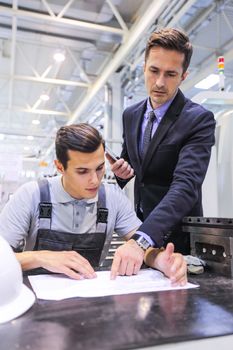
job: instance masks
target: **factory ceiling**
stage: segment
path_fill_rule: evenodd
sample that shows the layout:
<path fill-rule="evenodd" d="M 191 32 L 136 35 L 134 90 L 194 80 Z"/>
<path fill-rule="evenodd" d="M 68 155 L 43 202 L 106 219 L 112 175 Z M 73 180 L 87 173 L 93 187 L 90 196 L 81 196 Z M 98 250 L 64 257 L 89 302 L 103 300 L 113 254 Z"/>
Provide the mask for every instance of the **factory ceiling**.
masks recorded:
<path fill-rule="evenodd" d="M 212 73 L 218 74 L 216 59 L 221 55 L 225 55 L 225 91 L 229 92 L 233 91 L 233 1 L 193 0 L 152 0 L 12 0 L 0 1 L 0 154 L 19 154 L 26 160 L 35 159 L 46 160 L 51 151 L 57 129 L 62 125 L 80 121 L 101 120 L 104 112 L 104 87 L 113 73 L 118 72 L 121 78 L 122 90 L 127 98 L 133 101 L 145 96 L 143 81 L 143 54 L 146 39 L 155 28 L 165 26 L 182 28 L 190 37 L 194 46 L 194 52 L 188 79 L 183 85 L 183 91 L 191 98 L 201 91 L 193 86 L 203 78 Z M 219 90 L 216 85 L 213 90 Z"/>

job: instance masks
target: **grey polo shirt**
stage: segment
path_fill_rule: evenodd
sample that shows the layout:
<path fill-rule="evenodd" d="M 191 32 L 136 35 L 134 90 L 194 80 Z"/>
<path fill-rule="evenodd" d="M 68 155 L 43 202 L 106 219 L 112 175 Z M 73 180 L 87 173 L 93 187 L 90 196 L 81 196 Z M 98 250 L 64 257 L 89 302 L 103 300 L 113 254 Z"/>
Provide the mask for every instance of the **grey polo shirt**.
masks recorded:
<path fill-rule="evenodd" d="M 35 244 L 39 223 L 38 217 L 39 213 L 38 205 L 40 201 L 40 195 L 38 183 L 36 181 L 23 184 L 15 193 L 3 209 L 0 215 L 0 235 L 6 239 L 12 247 L 17 248 L 23 238 L 26 242 L 25 250 L 32 250 Z M 79 234 L 91 232 L 95 232 L 96 228 L 96 219 L 98 195 L 95 198 L 86 200 L 77 200 L 70 196 L 63 188 L 60 176 L 48 179 L 50 188 L 52 207 L 52 218 L 51 229 L 59 231 Z M 106 206 L 109 211 L 107 229 L 108 240 L 115 231 L 119 236 L 123 237 L 128 233 L 141 225 L 141 221 L 137 217 L 129 200 L 117 185 L 105 184 L 106 196 Z"/>

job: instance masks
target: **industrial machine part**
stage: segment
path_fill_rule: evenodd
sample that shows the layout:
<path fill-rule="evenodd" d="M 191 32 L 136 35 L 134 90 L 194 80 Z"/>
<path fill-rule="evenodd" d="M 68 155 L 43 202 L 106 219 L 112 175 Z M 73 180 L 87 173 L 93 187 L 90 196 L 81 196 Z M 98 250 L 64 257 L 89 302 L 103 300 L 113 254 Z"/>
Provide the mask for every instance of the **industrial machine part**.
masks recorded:
<path fill-rule="evenodd" d="M 198 257 L 206 262 L 206 266 L 210 271 L 218 273 L 225 276 L 232 277 L 233 279 L 233 262 L 232 258 L 233 252 L 233 219 L 229 218 L 218 218 L 196 217 L 185 217 L 183 221 L 183 232 L 190 234 L 191 255 Z"/>

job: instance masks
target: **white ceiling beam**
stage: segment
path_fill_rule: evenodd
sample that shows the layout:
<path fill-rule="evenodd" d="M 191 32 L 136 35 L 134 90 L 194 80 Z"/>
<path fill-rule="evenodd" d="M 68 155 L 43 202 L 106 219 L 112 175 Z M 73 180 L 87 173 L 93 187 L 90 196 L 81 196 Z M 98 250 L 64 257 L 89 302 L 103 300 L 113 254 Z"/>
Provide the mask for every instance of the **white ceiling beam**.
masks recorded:
<path fill-rule="evenodd" d="M 58 24 L 65 24 L 69 26 L 71 26 L 83 28 L 92 30 L 97 31 L 114 34 L 122 36 L 124 35 L 124 31 L 121 29 L 108 26 L 101 25 L 93 23 L 82 21 L 65 18 L 61 18 L 53 17 L 49 15 L 36 13 L 31 11 L 26 11 L 17 9 L 17 10 L 11 8 L 3 7 L 5 6 L 0 6 L 0 14 L 3 15 L 1 14 L 12 16 L 17 16 L 21 18 L 28 18 L 35 19 L 48 22 L 51 24 L 52 22 Z"/>
<path fill-rule="evenodd" d="M 202 12 L 199 16 L 198 14 L 198 18 L 194 17 L 194 18 L 190 25 L 186 28 L 186 32 L 190 34 L 191 33 L 197 29 L 198 29 L 207 21 L 208 17 L 212 15 L 216 7 L 216 2 L 215 2 L 209 6 L 204 10 Z"/>
<path fill-rule="evenodd" d="M 52 78 L 55 80 L 56 79 L 57 81 L 61 68 L 62 62 L 55 64 L 54 62 L 54 66 L 55 68 L 54 73 Z M 46 89 L 46 93 L 49 97 L 52 93 L 52 91 L 54 87 L 52 86 L 54 85 L 50 85 L 48 89 Z M 43 76 L 43 78 L 45 77 L 47 76 Z"/>
<path fill-rule="evenodd" d="M 64 15 L 66 11 L 67 11 L 74 1 L 75 0 L 72 0 L 68 1 L 61 11 L 59 13 L 57 16 L 57 18 L 62 18 Z"/>
<path fill-rule="evenodd" d="M 128 32 L 128 28 L 119 12 L 116 7 L 112 2 L 111 0 L 106 0 L 106 1 L 113 13 L 121 27 L 124 31 L 124 32 Z"/>
<path fill-rule="evenodd" d="M 64 100 L 63 99 L 59 94 L 58 96 L 59 102 L 61 102 L 63 106 L 66 110 L 67 111 L 67 115 L 71 116 L 69 115 L 71 115 L 71 111 Z"/>
<path fill-rule="evenodd" d="M 39 97 L 37 100 L 31 108 L 30 110 L 36 110 L 39 105 L 40 105 L 42 101 Z"/>
<path fill-rule="evenodd" d="M 223 17 L 229 28 L 232 34 L 233 34 L 233 28 L 232 24 L 224 11 L 222 11 L 222 13 Z"/>
<path fill-rule="evenodd" d="M 197 0 L 188 0 L 182 7 L 178 9 L 176 13 L 173 17 L 169 22 L 167 26 L 171 27 L 175 25 L 177 25 L 178 21 L 186 14 L 191 7 L 191 6 L 195 4 Z M 178 2 L 177 5 L 179 5 Z"/>
<path fill-rule="evenodd" d="M 12 130 L 10 129 L 4 128 L 6 129 L 1 130 L 1 134 L 5 135 L 11 138 L 12 137 L 14 138 L 16 136 L 20 138 L 22 137 L 27 139 L 28 133 L 25 134 L 25 130 L 22 131 L 24 132 L 12 132 Z M 44 133 L 42 134 L 35 134 L 34 132 L 33 138 L 51 139 L 55 139 L 53 138 L 55 137 L 50 134 L 47 134 L 45 137 Z M 13 139 L 12 141 L 11 139 L 11 145 L 12 143 Z"/>
<path fill-rule="evenodd" d="M 12 106 L 13 92 L 13 78 L 15 70 L 15 62 L 16 44 L 16 40 L 17 24 L 17 20 L 16 16 L 13 16 L 12 19 L 12 29 L 11 48 L 11 58 L 10 73 L 11 77 L 9 83 L 9 97 L 8 104 L 9 110 Z M 18 2 L 18 0 L 14 0 L 13 2 L 13 6 L 14 10 L 17 10 Z"/>
<path fill-rule="evenodd" d="M 51 70 L 53 66 L 51 65 L 49 65 L 41 75 L 41 76 L 39 77 L 44 78 L 48 75 Z"/>
<path fill-rule="evenodd" d="M 30 63 L 27 59 L 27 58 L 24 53 L 20 46 L 21 45 L 16 44 L 17 48 L 17 49 L 25 62 L 27 67 L 29 67 L 36 77 L 39 77 L 40 76 L 38 72 L 36 70 Z"/>
<path fill-rule="evenodd" d="M 52 115 L 55 116 L 53 115 L 67 116 L 68 118 L 69 114 L 66 112 L 57 111 L 53 110 L 37 109 L 31 109 L 17 108 L 18 111 L 22 111 L 22 112 L 34 114 L 47 115 Z"/>
<path fill-rule="evenodd" d="M 84 78 L 87 83 L 90 84 L 91 82 L 90 78 L 88 76 L 84 70 L 81 65 L 78 61 L 75 56 L 69 48 L 66 49 L 68 50 L 66 50 L 70 56 L 73 62 L 81 73 L 83 78 Z"/>
<path fill-rule="evenodd" d="M 13 107 L 12 106 L 11 111 L 16 112 L 23 112 L 32 114 L 49 115 L 65 116 L 68 117 L 70 116 L 70 114 L 67 110 L 67 112 L 58 111 L 54 110 L 38 109 L 35 109 L 32 107 L 25 108 L 21 107 Z M 0 105 L 0 111 L 4 111 L 8 110 L 8 107 L 3 105 Z"/>
<path fill-rule="evenodd" d="M 47 84 L 61 85 L 79 87 L 84 88 L 88 88 L 90 85 L 84 82 L 75 81 L 69 80 L 57 79 L 49 78 L 37 77 L 22 75 L 15 75 L 12 77 L 16 80 L 28 81 L 32 81 Z M 0 75 L 0 79 L 9 79 L 9 76 L 4 75 Z"/>
<path fill-rule="evenodd" d="M 29 106 L 28 108 L 34 110 L 38 109 L 38 108 L 42 102 L 41 98 L 39 97 L 32 107 Z M 48 74 L 52 68 L 52 65 L 51 65 L 47 67 L 47 68 L 44 72 L 40 77 L 45 79 Z M 57 80 L 57 77 L 59 73 L 60 68 L 60 64 L 56 65 L 55 66 L 56 70 L 55 70 L 53 78 Z M 53 88 L 53 85 L 50 85 L 49 89 L 46 89 L 46 91 L 42 91 L 42 93 L 46 93 L 49 97 L 51 94 L 51 92 Z"/>
<path fill-rule="evenodd" d="M 46 0 L 41 0 L 44 6 L 50 15 L 51 17 L 55 17 L 55 15 L 51 8 L 47 2 Z"/>

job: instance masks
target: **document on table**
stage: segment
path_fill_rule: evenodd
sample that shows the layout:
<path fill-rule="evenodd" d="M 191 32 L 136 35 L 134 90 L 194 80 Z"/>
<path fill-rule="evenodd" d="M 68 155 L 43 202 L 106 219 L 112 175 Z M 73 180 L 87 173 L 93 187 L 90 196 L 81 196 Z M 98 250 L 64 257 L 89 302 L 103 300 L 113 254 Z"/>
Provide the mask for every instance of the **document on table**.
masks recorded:
<path fill-rule="evenodd" d="M 41 275 L 29 276 L 29 280 L 38 299 L 53 300 L 60 300 L 73 297 L 99 297 L 103 296 L 136 293 L 158 291 L 182 289 L 195 288 L 199 286 L 189 283 L 183 287 L 173 287 L 169 279 L 160 272 L 152 269 L 146 269 L 144 270 L 140 270 L 137 275 L 129 276 L 119 276 L 114 280 L 110 280 L 110 271 L 105 271 L 97 272 L 97 278 L 92 279 L 74 280 L 64 276 L 65 275 Z"/>

